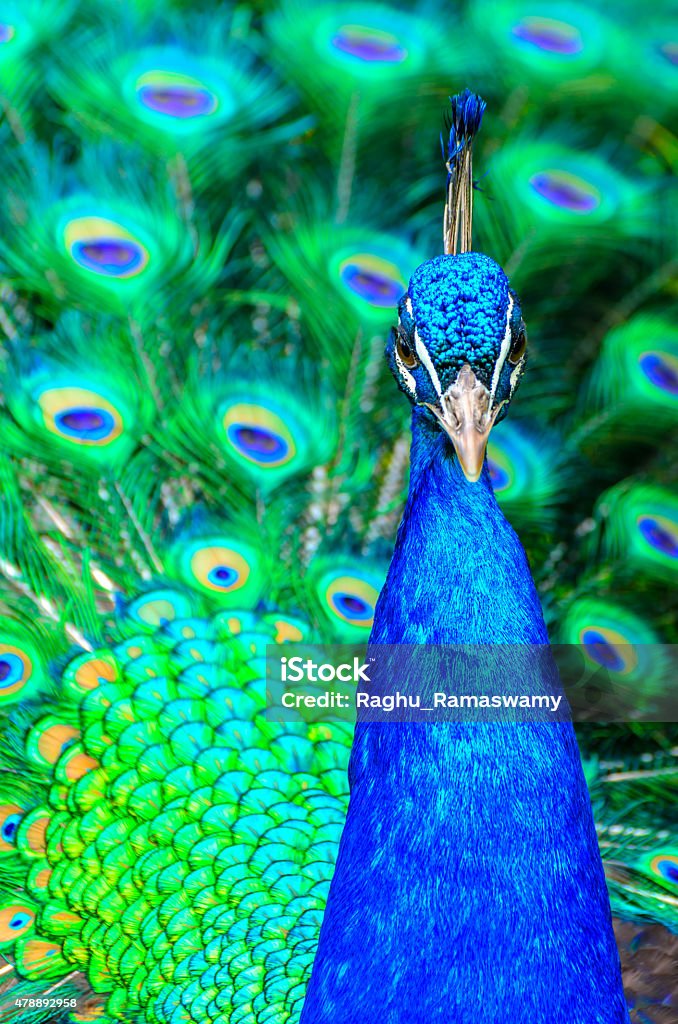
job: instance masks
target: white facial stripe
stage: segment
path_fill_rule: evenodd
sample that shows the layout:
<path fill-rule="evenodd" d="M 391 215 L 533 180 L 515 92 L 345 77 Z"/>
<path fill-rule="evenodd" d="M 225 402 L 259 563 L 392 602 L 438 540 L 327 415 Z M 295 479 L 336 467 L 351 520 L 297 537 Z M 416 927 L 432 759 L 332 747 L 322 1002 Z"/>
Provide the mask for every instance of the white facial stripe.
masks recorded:
<path fill-rule="evenodd" d="M 500 350 L 499 356 L 496 362 L 491 384 L 490 403 L 493 402 L 500 375 L 509 351 L 511 340 L 511 320 L 514 304 L 513 296 L 509 295 L 509 299 L 507 313 L 506 327 Z"/>
<path fill-rule="evenodd" d="M 397 367 L 402 378 L 406 386 L 412 395 L 416 398 L 416 382 L 413 376 L 404 365 L 398 354 L 396 347 L 394 353 Z M 411 317 L 412 314 L 412 308 L 409 296 L 406 301 L 406 307 Z M 402 323 L 402 319 L 399 313 L 398 320 L 399 327 Z"/>
<path fill-rule="evenodd" d="M 510 376 L 510 395 L 511 397 L 522 373 L 525 362 L 525 357 L 523 356 L 516 365 Z"/>
<path fill-rule="evenodd" d="M 433 365 L 425 345 L 421 339 L 415 327 L 414 337 L 415 341 L 415 350 L 422 364 L 426 369 L 433 385 L 439 397 L 442 395 L 442 389 L 436 369 Z"/>
<path fill-rule="evenodd" d="M 409 294 L 406 299 L 406 309 L 410 317 L 413 319 L 413 310 L 411 298 L 410 299 Z"/>
<path fill-rule="evenodd" d="M 416 382 L 413 376 L 404 365 L 398 354 L 397 349 L 394 354 L 397 366 L 401 376 L 406 386 L 412 395 L 416 398 Z"/>
<path fill-rule="evenodd" d="M 396 365 L 400 373 L 400 377 L 404 380 L 407 388 L 411 395 L 415 398 L 417 397 L 417 383 L 416 381 L 408 369 L 403 363 L 396 351 L 395 356 Z"/>

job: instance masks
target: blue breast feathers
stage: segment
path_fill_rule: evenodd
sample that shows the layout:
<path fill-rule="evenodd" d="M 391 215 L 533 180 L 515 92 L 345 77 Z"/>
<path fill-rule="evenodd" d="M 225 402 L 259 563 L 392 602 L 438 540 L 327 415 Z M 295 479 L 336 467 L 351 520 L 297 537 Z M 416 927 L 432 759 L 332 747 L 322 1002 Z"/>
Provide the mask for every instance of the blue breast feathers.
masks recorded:
<path fill-rule="evenodd" d="M 572 725 L 552 722 L 471 723 L 451 722 L 358 722 L 350 765 L 351 799 L 301 1024 L 574 1024 L 628 1024 L 606 888 L 589 800 Z M 543 644 L 548 641 L 539 602 L 522 547 L 496 505 L 486 466 L 477 484 L 466 481 L 447 444 L 416 408 L 410 493 L 388 578 L 376 608 L 372 644 Z"/>

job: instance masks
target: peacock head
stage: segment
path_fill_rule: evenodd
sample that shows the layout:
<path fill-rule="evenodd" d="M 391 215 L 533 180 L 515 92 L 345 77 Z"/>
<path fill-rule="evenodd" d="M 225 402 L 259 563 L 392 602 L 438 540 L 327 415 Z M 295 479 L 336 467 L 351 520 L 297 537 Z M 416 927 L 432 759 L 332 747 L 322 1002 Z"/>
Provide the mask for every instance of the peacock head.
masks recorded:
<path fill-rule="evenodd" d="M 525 368 L 526 358 L 526 333 L 519 301 L 502 269 L 489 257 L 471 251 L 455 255 L 441 255 L 422 264 L 412 275 L 408 291 L 398 304 L 399 323 L 391 332 L 386 352 L 394 377 L 414 406 L 424 407 L 425 413 L 450 439 L 466 478 L 476 482 L 482 470 L 488 438 L 493 425 L 504 416 Z"/>

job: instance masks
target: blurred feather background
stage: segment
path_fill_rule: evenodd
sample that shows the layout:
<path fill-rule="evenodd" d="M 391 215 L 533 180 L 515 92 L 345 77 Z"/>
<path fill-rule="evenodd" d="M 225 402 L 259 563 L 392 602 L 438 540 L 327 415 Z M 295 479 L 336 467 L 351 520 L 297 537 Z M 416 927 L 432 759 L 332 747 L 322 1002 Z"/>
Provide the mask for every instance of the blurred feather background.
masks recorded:
<path fill-rule="evenodd" d="M 395 305 L 417 263 L 439 251 L 444 172 L 437 138 L 448 95 L 468 85 L 489 104 L 476 150 L 476 247 L 503 264 L 524 305 L 531 362 L 517 402 L 489 441 L 490 468 L 500 502 L 527 549 L 554 641 L 584 644 L 592 663 L 635 679 L 641 703 L 668 681 L 661 645 L 676 643 L 678 340 L 676 321 L 675 89 L 678 78 L 676 27 L 668 9 L 539 2 L 302 3 L 297 0 L 237 5 L 63 0 L 15 0 L 0 9 L 0 296 L 1 362 L 0 699 L 9 707 L 5 735 L 15 776 L 24 741 L 16 714 L 37 718 L 32 698 L 60 701 L 65 665 L 74 652 L 110 648 L 150 594 L 164 609 L 136 617 L 142 629 L 166 629 L 168 620 L 251 611 L 281 640 L 309 633 L 328 641 L 366 639 L 406 491 L 408 408 L 395 393 L 381 352 Z M 678 729 L 671 723 L 579 727 L 616 911 L 678 927 Z M 636 981 L 674 949 L 653 930 L 622 932 Z M 635 1020 L 677 1020 L 676 1009 L 644 979 L 634 997 Z M 349 738 L 336 734 L 332 766 L 344 766 Z M 16 870 L 5 887 L 19 892 Z"/>

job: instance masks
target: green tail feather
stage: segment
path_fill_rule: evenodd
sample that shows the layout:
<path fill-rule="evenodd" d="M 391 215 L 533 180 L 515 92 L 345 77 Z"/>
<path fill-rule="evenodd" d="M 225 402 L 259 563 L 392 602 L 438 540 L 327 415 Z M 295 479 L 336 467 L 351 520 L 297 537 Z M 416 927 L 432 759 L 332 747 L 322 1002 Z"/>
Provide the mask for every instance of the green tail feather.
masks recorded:
<path fill-rule="evenodd" d="M 309 971 L 347 797 L 345 774 L 350 738 L 346 726 L 267 725 L 258 715 L 266 700 L 260 661 L 266 644 L 292 632 L 293 624 L 274 614 L 267 619 L 233 610 L 211 619 L 186 617 L 191 605 L 172 591 L 155 591 L 132 602 L 124 613 L 123 630 L 145 629 L 114 648 L 76 656 L 63 670 L 61 695 L 48 712 L 36 705 L 32 723 L 8 719 L 7 730 L 23 734 L 25 760 L 42 778 L 42 802 L 28 810 L 18 803 L 5 805 L 4 855 L 14 858 L 11 878 L 32 879 L 33 902 L 18 904 L 9 891 L 0 911 L 0 941 L 10 944 L 16 931 L 15 966 L 24 977 L 43 980 L 75 968 L 84 971 L 94 991 L 110 993 L 105 1019 L 114 1019 L 118 1010 L 144 1013 L 147 1020 L 163 1020 L 162 1007 L 189 1003 L 193 1015 L 217 1019 L 217 998 L 224 1000 L 224 985 L 217 980 L 237 958 L 243 972 L 227 985 L 230 999 L 265 1000 L 281 1014 L 297 1008 L 303 979 Z M 290 973 L 263 966 L 262 955 L 282 940 L 303 946 Z M 196 957 L 214 981 L 201 984 L 192 998 L 183 978 L 196 967 Z M 243 887 L 242 863 L 249 863 L 249 882 Z"/>
<path fill-rule="evenodd" d="M 115 137 L 129 144 L 144 146 L 154 157 L 175 162 L 172 171 L 187 203 L 192 201 L 192 192 L 238 176 L 263 145 L 275 145 L 309 126 L 298 121 L 280 125 L 292 104 L 291 92 L 267 70 L 256 64 L 255 53 L 262 48 L 244 9 L 235 14 L 192 18 L 188 36 L 184 22 L 170 18 L 160 36 L 144 46 L 144 24 L 115 24 L 105 17 L 99 25 L 75 35 L 71 44 L 79 49 L 83 59 L 75 63 L 63 58 L 52 69 L 47 83 L 54 100 L 67 109 L 69 119 L 77 119 L 76 129 L 90 142 Z"/>
<path fill-rule="evenodd" d="M 626 920 L 661 921 L 674 931 L 678 931 L 678 836 L 675 830 L 675 811 L 678 800 L 678 758 L 674 749 L 673 753 L 647 753 L 638 758 L 620 763 L 601 763 L 591 786 L 591 793 L 597 816 L 599 836 L 614 911 Z"/>
<path fill-rule="evenodd" d="M 3 217 L 5 228 L 0 250 L 9 281 L 40 296 L 39 310 L 52 318 L 63 304 L 79 306 L 89 311 L 130 312 L 142 324 L 154 319 L 170 297 L 177 299 L 182 289 L 189 296 L 198 281 L 203 288 L 217 279 L 242 217 L 232 215 L 218 236 L 211 237 L 193 216 L 188 224 L 169 182 L 154 176 L 149 166 L 136 162 L 129 152 L 111 147 L 85 150 L 77 169 L 56 159 L 50 160 L 36 147 L 28 159 L 24 156 L 6 171 Z"/>

